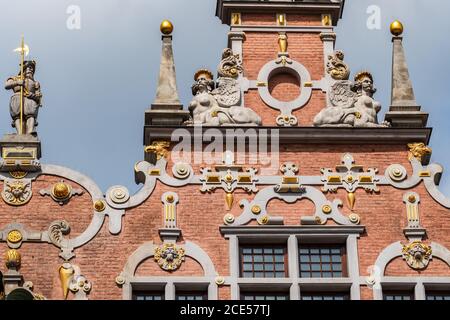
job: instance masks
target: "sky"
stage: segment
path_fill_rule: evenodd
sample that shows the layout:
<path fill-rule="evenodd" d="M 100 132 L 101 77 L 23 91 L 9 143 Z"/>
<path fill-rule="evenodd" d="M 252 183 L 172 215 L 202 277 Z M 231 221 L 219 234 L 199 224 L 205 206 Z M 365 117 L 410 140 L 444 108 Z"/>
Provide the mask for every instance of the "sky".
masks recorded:
<path fill-rule="evenodd" d="M 200 68 L 216 69 L 223 49 L 227 44 L 228 26 L 222 24 L 215 14 L 216 0 L 16 0 L 12 1 L 0 0 L 0 77 L 6 79 L 18 72 L 19 57 L 12 51 L 19 46 L 22 33 L 31 49 L 30 58 L 37 60 L 36 78 L 42 85 L 44 107 L 40 109 L 38 133 L 42 143 L 42 162 L 65 166 L 81 172 L 93 178 L 105 192 L 112 185 L 124 185 L 133 192 L 138 189 L 134 181 L 134 164 L 143 159 L 143 135 L 144 113 L 154 100 L 159 72 L 161 46 L 160 21 L 170 19 L 175 27 L 173 35 L 178 87 L 182 103 L 187 106 L 192 97 L 191 88 L 194 72 Z M 430 113 L 429 126 L 434 128 L 430 145 L 433 149 L 432 161 L 450 168 L 449 148 L 450 130 L 448 123 L 450 116 L 450 43 L 448 39 L 450 0 L 346 0 L 344 15 L 336 30 L 337 36 L 336 49 L 342 49 L 353 74 L 361 70 L 368 70 L 373 73 L 378 91 L 375 97 L 384 105 L 378 119 L 383 119 L 390 103 L 392 43 L 388 25 L 396 18 L 405 24 L 404 45 L 417 100 L 423 110 Z M 0 87 L 0 135 L 14 131 L 10 126 L 9 103 L 10 93 Z M 366 22 L 371 21 L 374 5 L 380 14 L 380 25 L 369 28 Z M 72 7 L 80 9 L 80 28 L 73 28 Z M 450 196 L 450 180 L 444 171 L 441 190 Z"/>

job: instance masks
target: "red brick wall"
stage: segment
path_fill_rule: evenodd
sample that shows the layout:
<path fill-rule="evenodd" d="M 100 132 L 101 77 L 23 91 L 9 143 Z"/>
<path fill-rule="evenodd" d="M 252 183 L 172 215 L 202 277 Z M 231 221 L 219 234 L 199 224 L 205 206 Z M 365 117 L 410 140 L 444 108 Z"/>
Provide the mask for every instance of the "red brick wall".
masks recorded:
<path fill-rule="evenodd" d="M 245 76 L 251 80 L 259 80 L 258 75 L 263 66 L 270 61 L 276 59 L 279 51 L 278 42 L 278 33 L 268 33 L 246 32 L 246 39 L 243 46 L 243 64 L 245 71 Z M 318 33 L 287 33 L 288 37 L 288 50 L 291 58 L 305 66 L 311 75 L 312 80 L 320 80 L 324 75 L 324 63 L 323 44 Z M 320 90 L 314 90 L 312 97 L 307 105 L 293 113 L 299 120 L 299 126 L 311 126 L 314 118 L 326 105 L 326 95 Z M 265 104 L 259 96 L 257 90 L 250 90 L 245 96 L 245 104 L 256 112 L 262 117 L 264 126 L 272 126 L 276 125 L 276 118 L 280 112 L 271 108 Z M 293 100 L 297 97 L 299 92 L 298 88 L 292 85 L 292 76 L 285 76 L 284 79 L 279 76 L 272 79 L 272 83 L 269 83 L 269 88 L 274 87 L 278 87 L 272 95 L 282 101 Z M 287 80 L 286 84 L 282 85 L 280 80 Z"/>

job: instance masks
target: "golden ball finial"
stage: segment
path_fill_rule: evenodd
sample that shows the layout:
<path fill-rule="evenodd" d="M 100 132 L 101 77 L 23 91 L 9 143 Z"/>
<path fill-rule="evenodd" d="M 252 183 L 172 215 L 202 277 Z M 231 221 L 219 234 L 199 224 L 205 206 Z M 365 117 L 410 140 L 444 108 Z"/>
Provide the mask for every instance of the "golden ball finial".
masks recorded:
<path fill-rule="evenodd" d="M 53 190 L 52 191 L 55 198 L 59 199 L 63 199 L 67 198 L 70 194 L 71 190 L 70 191 L 70 186 L 63 182 L 58 182 L 53 186 Z"/>
<path fill-rule="evenodd" d="M 173 31 L 174 28 L 172 23 L 168 20 L 164 20 L 161 24 L 160 28 L 161 32 L 165 35 L 170 35 Z"/>
<path fill-rule="evenodd" d="M 390 29 L 391 33 L 395 36 L 399 36 L 403 33 L 404 29 L 403 25 L 400 21 L 396 20 L 390 25 Z"/>

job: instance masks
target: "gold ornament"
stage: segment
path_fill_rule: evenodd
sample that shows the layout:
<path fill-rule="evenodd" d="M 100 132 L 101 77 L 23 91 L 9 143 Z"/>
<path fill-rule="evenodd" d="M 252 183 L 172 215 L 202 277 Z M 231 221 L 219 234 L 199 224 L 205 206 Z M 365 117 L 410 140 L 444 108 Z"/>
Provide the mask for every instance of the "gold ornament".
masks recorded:
<path fill-rule="evenodd" d="M 103 200 L 97 200 L 94 204 L 94 208 L 97 212 L 101 212 L 105 210 L 106 208 L 106 206 Z"/>
<path fill-rule="evenodd" d="M 432 252 L 432 248 L 420 241 L 414 241 L 407 245 L 403 245 L 402 254 L 407 263 L 412 269 L 417 270 L 421 270 L 425 269 L 428 265 L 431 258 Z"/>
<path fill-rule="evenodd" d="M 62 200 L 66 199 L 70 196 L 71 192 L 71 186 L 63 182 L 59 182 L 55 184 L 52 189 L 52 195 L 58 200 Z"/>
<path fill-rule="evenodd" d="M 144 148 L 145 153 L 155 153 L 157 156 L 157 160 L 159 160 L 164 157 L 165 158 L 167 158 L 169 151 L 167 150 L 170 146 L 170 142 L 166 141 L 154 141 L 151 145 Z"/>
<path fill-rule="evenodd" d="M 350 192 L 347 194 L 347 198 L 350 209 L 353 210 L 355 205 L 356 197 L 354 192 Z"/>
<path fill-rule="evenodd" d="M 185 259 L 185 250 L 182 248 L 178 248 L 175 244 L 171 243 L 167 243 L 160 247 L 155 248 L 154 259 L 163 270 L 169 271 L 173 271 L 177 270 Z"/>
<path fill-rule="evenodd" d="M 396 20 L 390 24 L 390 30 L 393 35 L 398 37 L 399 36 L 403 33 L 404 29 L 403 25 L 400 21 Z"/>
<path fill-rule="evenodd" d="M 227 192 L 225 198 L 226 203 L 228 210 L 231 210 L 234 200 L 234 198 L 233 193 L 231 193 Z"/>
<path fill-rule="evenodd" d="M 174 196 L 173 195 L 169 195 L 166 197 L 166 201 L 169 203 L 173 203 L 174 199 Z"/>
<path fill-rule="evenodd" d="M 422 163 L 425 157 L 429 156 L 432 154 L 432 150 L 429 146 L 428 148 L 424 143 L 410 143 L 409 145 L 408 143 L 409 152 L 408 159 L 411 160 L 415 158 L 420 162 Z"/>
<path fill-rule="evenodd" d="M 7 240 L 11 243 L 15 244 L 21 242 L 23 238 L 21 232 L 17 230 L 13 230 L 8 233 Z"/>
<path fill-rule="evenodd" d="M 13 172 L 9 172 L 9 173 L 13 178 L 18 179 L 22 179 L 27 176 L 28 172 L 20 171 L 11 171 Z"/>
<path fill-rule="evenodd" d="M 288 38 L 286 34 L 279 34 L 278 42 L 279 46 L 279 49 L 281 53 L 285 53 L 287 52 L 288 44 Z"/>
<path fill-rule="evenodd" d="M 67 263 L 64 263 L 59 269 L 59 274 L 62 288 L 63 292 L 64 299 L 67 299 L 67 297 L 69 290 L 70 281 L 75 272 L 71 264 Z"/>
<path fill-rule="evenodd" d="M 17 269 L 20 267 L 21 263 L 21 257 L 20 253 L 16 250 L 15 249 L 11 249 L 7 251 L 5 255 L 5 264 L 8 269 Z"/>
<path fill-rule="evenodd" d="M 324 205 L 322 208 L 322 212 L 325 214 L 330 214 L 332 211 L 332 207 L 329 205 Z"/>
<path fill-rule="evenodd" d="M 269 221 L 269 217 L 267 216 L 263 216 L 259 221 L 258 219 L 258 223 L 261 225 L 267 225 Z"/>
<path fill-rule="evenodd" d="M 286 15 L 284 14 L 277 14 L 277 24 L 280 26 L 286 26 Z"/>
<path fill-rule="evenodd" d="M 252 213 L 256 215 L 260 214 L 261 212 L 261 207 L 258 205 L 254 205 L 251 209 Z"/>
<path fill-rule="evenodd" d="M 241 14 L 239 13 L 232 13 L 231 16 L 231 24 L 234 25 L 241 25 Z"/>
<path fill-rule="evenodd" d="M 165 35 L 170 35 L 173 31 L 174 27 L 172 23 L 168 20 L 163 20 L 160 26 L 160 31 Z"/>
<path fill-rule="evenodd" d="M 414 203 L 416 200 L 416 196 L 412 194 L 410 196 L 409 194 L 408 200 L 410 203 Z"/>

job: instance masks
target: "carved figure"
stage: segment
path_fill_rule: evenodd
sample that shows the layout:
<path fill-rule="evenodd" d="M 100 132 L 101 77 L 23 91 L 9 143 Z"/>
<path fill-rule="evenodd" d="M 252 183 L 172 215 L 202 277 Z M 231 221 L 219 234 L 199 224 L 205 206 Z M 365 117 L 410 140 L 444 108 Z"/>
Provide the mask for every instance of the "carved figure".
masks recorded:
<path fill-rule="evenodd" d="M 341 81 L 337 81 L 331 86 L 329 94 L 330 101 L 332 106 L 325 108 L 314 118 L 314 126 L 361 127 L 388 127 L 391 125 L 386 122 L 379 124 L 376 116 L 381 109 L 381 104 L 373 99 L 373 96 L 376 91 L 373 84 L 373 76 L 368 72 L 360 72 L 355 77 L 355 83 L 345 80 Z"/>
<path fill-rule="evenodd" d="M 338 80 L 348 80 L 350 75 L 350 70 L 347 64 L 343 61 L 344 59 L 344 53 L 341 51 L 335 51 L 334 55 L 329 55 L 328 58 L 327 67 L 327 71 L 333 79 Z"/>
<path fill-rule="evenodd" d="M 195 82 L 191 89 L 194 97 L 189 106 L 192 119 L 186 124 L 214 126 L 241 125 L 256 126 L 261 125 L 261 118 L 252 110 L 242 106 L 242 94 L 239 82 L 236 79 L 239 74 L 243 70 L 237 55 L 233 55 L 231 49 L 225 49 L 222 61 L 219 66 L 217 84 L 214 82 L 212 73 L 208 70 L 202 69 L 197 72 L 194 77 Z"/>
<path fill-rule="evenodd" d="M 41 105 L 42 94 L 41 92 L 40 83 L 34 79 L 34 76 L 36 68 L 36 61 L 25 61 L 23 67 L 24 71 L 23 75 L 23 79 L 21 79 L 20 75 L 11 77 L 6 81 L 5 90 L 13 90 L 14 93 L 10 100 L 10 112 L 12 119 L 12 126 L 16 128 L 17 133 L 31 134 L 36 135 L 35 129 L 38 124 L 37 122 L 38 112 Z M 23 87 L 24 91 L 23 100 L 23 132 L 20 132 L 21 124 L 21 89 Z"/>

